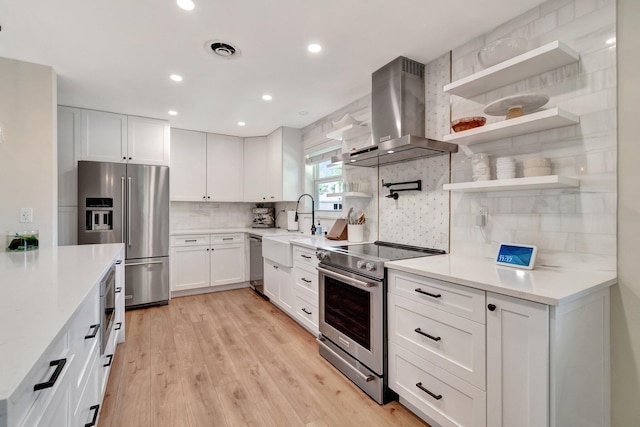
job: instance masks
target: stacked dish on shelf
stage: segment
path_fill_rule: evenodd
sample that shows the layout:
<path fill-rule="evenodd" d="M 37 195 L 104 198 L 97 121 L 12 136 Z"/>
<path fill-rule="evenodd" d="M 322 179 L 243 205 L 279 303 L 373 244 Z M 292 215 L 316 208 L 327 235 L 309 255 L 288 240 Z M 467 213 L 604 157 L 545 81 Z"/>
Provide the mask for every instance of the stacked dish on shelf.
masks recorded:
<path fill-rule="evenodd" d="M 486 181 L 491 179 L 491 175 L 490 162 L 489 155 L 485 153 L 478 153 L 473 155 L 472 159 L 472 163 L 473 181 Z"/>
<path fill-rule="evenodd" d="M 523 172 L 524 177 L 533 177 L 551 175 L 551 163 L 549 158 L 534 158 L 528 159 L 523 162 L 524 167 Z"/>
<path fill-rule="evenodd" d="M 511 179 L 516 177 L 516 166 L 515 159 L 511 157 L 501 157 L 496 159 L 496 179 Z"/>

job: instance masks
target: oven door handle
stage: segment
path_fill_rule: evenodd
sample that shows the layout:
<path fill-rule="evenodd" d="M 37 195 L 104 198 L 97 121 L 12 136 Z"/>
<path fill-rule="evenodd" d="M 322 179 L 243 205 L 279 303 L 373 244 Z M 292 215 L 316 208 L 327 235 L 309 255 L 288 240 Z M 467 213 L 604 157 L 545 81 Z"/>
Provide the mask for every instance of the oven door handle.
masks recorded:
<path fill-rule="evenodd" d="M 342 275 L 333 271 L 320 267 L 315 268 L 321 273 L 339 280 L 346 283 L 359 287 L 364 288 L 370 288 L 374 287 L 379 284 L 375 282 L 366 282 Z"/>

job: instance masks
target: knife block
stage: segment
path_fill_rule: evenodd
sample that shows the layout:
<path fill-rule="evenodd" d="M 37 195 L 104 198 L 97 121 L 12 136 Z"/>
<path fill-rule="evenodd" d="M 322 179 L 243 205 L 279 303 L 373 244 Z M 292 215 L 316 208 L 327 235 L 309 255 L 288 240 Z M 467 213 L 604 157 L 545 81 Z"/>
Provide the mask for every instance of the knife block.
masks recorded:
<path fill-rule="evenodd" d="M 330 231 L 327 233 L 326 238 L 332 240 L 347 240 L 348 238 L 347 223 L 346 219 L 337 219 L 334 224 Z"/>

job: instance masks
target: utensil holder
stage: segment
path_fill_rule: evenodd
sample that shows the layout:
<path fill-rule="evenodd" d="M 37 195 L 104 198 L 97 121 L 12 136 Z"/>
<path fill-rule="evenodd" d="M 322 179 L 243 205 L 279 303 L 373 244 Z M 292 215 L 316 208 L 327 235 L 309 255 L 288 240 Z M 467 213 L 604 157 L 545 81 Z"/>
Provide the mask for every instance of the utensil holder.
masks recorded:
<path fill-rule="evenodd" d="M 361 242 L 365 239 L 363 238 L 364 234 L 364 224 L 348 224 L 347 231 L 348 241 L 356 243 Z"/>

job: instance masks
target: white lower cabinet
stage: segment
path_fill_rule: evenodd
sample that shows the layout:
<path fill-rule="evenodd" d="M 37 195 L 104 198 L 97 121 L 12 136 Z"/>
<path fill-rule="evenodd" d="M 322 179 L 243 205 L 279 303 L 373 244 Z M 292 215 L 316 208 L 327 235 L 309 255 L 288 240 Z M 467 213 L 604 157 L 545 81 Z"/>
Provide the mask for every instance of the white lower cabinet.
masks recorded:
<path fill-rule="evenodd" d="M 609 319 L 609 289 L 600 290 L 558 306 L 548 305 L 494 293 L 390 269 L 388 275 L 389 387 L 398 393 L 401 400 L 428 422 L 434 422 L 443 426 L 538 427 L 561 427 L 568 426 L 595 427 L 610 426 Z"/>
<path fill-rule="evenodd" d="M 293 313 L 294 298 L 292 274 L 291 273 L 291 268 L 282 266 L 264 258 L 264 287 L 265 295 L 269 297 L 272 303 L 279 307 L 289 315 Z"/>
<path fill-rule="evenodd" d="M 174 292 L 238 284 L 246 281 L 245 241 L 243 233 L 228 234 L 178 235 L 172 236 L 170 253 L 171 261 L 171 291 Z"/>
<path fill-rule="evenodd" d="M 293 309 L 294 311 L 293 317 L 314 335 L 318 335 L 319 331 L 318 321 L 319 317 L 318 310 L 318 274 L 316 268 L 318 262 L 315 255 L 315 250 L 310 248 L 294 246 L 293 251 L 293 288 L 295 301 Z"/>

